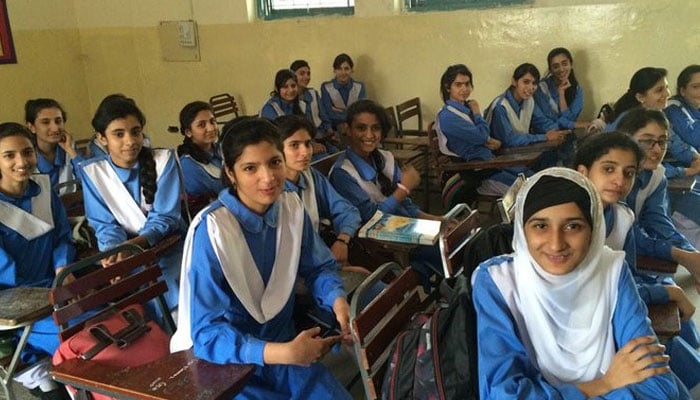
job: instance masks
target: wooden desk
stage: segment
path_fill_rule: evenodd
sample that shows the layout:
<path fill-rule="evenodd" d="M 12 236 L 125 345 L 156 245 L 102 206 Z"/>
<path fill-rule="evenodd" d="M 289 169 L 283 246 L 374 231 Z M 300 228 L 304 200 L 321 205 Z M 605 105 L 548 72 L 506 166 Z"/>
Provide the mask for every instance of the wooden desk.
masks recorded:
<path fill-rule="evenodd" d="M 637 256 L 636 261 L 637 265 L 637 269 L 659 275 L 672 275 L 676 273 L 678 265 L 676 262 L 659 259 L 651 257 L 641 256 Z"/>
<path fill-rule="evenodd" d="M 489 160 L 478 160 L 462 162 L 455 162 L 448 159 L 441 163 L 441 169 L 445 171 L 456 171 L 485 169 L 498 168 L 506 168 L 518 166 L 532 166 L 541 156 L 543 151 L 531 151 L 533 152 L 517 153 L 512 153 L 499 155 Z"/>
<path fill-rule="evenodd" d="M 557 148 L 558 146 L 549 142 L 538 142 L 530 145 L 513 147 L 501 148 L 494 153 L 499 155 L 516 154 L 521 153 L 542 152 L 552 150 Z"/>
<path fill-rule="evenodd" d="M 695 176 L 685 176 L 683 177 L 678 177 L 668 180 L 668 190 L 672 192 L 683 193 L 693 190 L 696 180 Z"/>
<path fill-rule="evenodd" d="M 50 315 L 52 311 L 48 298 L 49 288 L 23 287 L 17 287 L 0 291 L 0 326 L 0 330 L 12 330 L 23 328 L 20 339 L 8 365 L 0 365 L 0 380 L 6 399 L 12 400 L 15 398 L 11 387 L 11 381 L 19 362 L 20 356 L 26 344 L 34 322 Z"/>
<path fill-rule="evenodd" d="M 663 341 L 679 334 L 680 332 L 680 318 L 679 309 L 675 301 L 663 304 L 652 304 L 648 305 L 648 316 L 652 323 L 652 328 L 659 338 Z"/>
<path fill-rule="evenodd" d="M 55 380 L 71 386 L 101 393 L 121 399 L 178 400 L 209 400 L 230 399 L 241 390 L 255 369 L 254 365 L 241 365 L 235 364 L 217 365 L 195 358 L 191 350 L 174 353 L 163 359 L 137 367 L 125 368 L 108 366 L 95 362 L 84 361 L 78 358 L 65 361 L 52 369 L 51 374 Z"/>
<path fill-rule="evenodd" d="M 425 147 L 429 146 L 429 138 L 426 136 L 406 136 L 404 137 L 388 137 L 383 139 L 381 143 L 386 144 L 403 145 L 421 147 Z"/>

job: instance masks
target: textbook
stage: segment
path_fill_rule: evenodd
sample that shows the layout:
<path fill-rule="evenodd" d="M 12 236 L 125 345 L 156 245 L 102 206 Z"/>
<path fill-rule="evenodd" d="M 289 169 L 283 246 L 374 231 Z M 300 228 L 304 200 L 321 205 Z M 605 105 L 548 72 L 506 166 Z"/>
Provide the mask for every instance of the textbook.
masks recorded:
<path fill-rule="evenodd" d="M 361 227 L 358 233 L 358 237 L 363 238 L 369 238 L 393 242 L 429 245 L 434 245 L 439 237 L 441 221 L 414 218 L 385 214 L 378 210 L 366 224 Z"/>

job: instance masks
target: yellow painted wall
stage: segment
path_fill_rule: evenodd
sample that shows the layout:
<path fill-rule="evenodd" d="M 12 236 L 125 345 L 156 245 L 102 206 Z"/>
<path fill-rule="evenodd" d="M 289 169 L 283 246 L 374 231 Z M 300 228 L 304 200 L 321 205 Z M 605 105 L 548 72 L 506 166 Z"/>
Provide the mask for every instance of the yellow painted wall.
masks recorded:
<path fill-rule="evenodd" d="M 512 71 L 518 63 L 529 61 L 544 69 L 546 53 L 554 46 L 566 46 L 574 53 L 577 76 L 586 91 L 585 117 L 590 117 L 602 103 L 616 99 L 626 89 L 631 73 L 646 64 L 669 68 L 672 85 L 678 72 L 687 64 L 700 62 L 696 57 L 700 48 L 700 2 L 675 0 L 538 0 L 527 6 L 446 12 L 408 13 L 400 10 L 401 0 L 356 0 L 356 15 L 348 17 L 322 17 L 272 21 L 251 20 L 253 0 L 174 0 L 166 2 L 154 0 L 100 1 L 94 0 L 74 0 L 75 25 L 78 29 L 80 49 L 71 52 L 83 67 L 83 76 L 65 78 L 87 94 L 90 114 L 104 95 L 119 91 L 134 97 L 148 116 L 147 128 L 157 145 L 175 145 L 181 137 L 165 133 L 167 125 L 176 125 L 178 110 L 189 100 L 205 99 L 218 92 L 230 92 L 236 96 L 245 114 L 256 113 L 269 94 L 275 72 L 297 58 L 307 59 L 312 65 L 312 86 L 332 76 L 332 59 L 338 52 L 347 52 L 355 58 L 355 77 L 366 82 L 369 96 L 388 106 L 414 96 L 421 96 L 426 121 L 431 121 L 440 104 L 437 82 L 446 65 L 465 62 L 474 72 L 475 90 L 472 96 L 484 105 L 508 86 Z M 160 19 L 191 19 L 198 20 L 202 62 L 162 62 L 156 26 Z M 41 37 L 32 47 L 49 47 Z M 5 66 L 0 66 L 0 84 L 4 84 Z M 25 81 L 23 88 L 33 87 Z M 30 74 L 18 76 L 26 80 Z"/>

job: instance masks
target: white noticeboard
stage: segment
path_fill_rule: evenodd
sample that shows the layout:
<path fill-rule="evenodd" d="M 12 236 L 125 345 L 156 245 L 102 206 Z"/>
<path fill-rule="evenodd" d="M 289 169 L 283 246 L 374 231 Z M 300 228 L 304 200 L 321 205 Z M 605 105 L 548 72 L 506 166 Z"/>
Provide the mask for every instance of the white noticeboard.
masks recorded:
<path fill-rule="evenodd" d="M 186 20 L 182 21 L 161 21 L 158 28 L 158 31 L 162 56 L 164 61 L 200 61 L 199 41 L 196 22 L 192 20 Z"/>

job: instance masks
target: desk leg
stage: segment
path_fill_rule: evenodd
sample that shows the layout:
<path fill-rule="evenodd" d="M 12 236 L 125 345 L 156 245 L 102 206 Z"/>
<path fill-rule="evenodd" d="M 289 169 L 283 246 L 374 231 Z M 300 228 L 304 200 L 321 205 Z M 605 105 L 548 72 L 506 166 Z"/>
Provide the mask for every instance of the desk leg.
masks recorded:
<path fill-rule="evenodd" d="M 22 352 L 27 342 L 33 326 L 33 324 L 25 326 L 10 363 L 6 370 L 2 371 L 3 375 L 1 380 L 6 399 L 11 400 L 15 399 L 12 389 L 12 378 L 19 361 Z"/>

